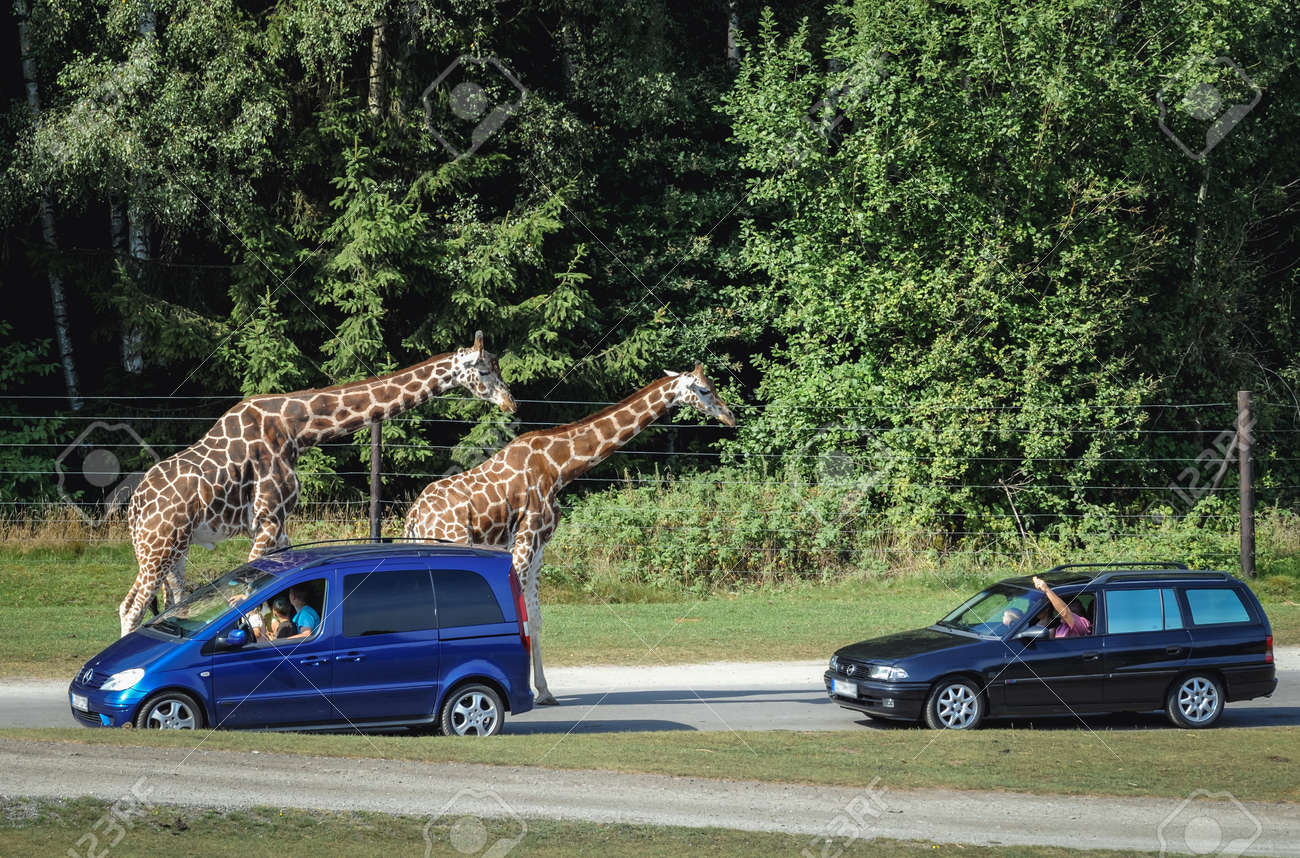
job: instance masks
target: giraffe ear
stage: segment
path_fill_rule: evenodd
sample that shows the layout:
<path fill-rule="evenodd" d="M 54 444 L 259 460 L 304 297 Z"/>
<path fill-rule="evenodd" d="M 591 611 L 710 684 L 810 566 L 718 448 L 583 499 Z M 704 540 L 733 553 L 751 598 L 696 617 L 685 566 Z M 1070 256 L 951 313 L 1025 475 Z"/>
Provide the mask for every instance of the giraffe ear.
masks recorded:
<path fill-rule="evenodd" d="M 472 348 L 475 350 L 482 351 L 484 346 L 483 337 L 483 332 L 479 329 L 475 334 L 474 342 Z"/>
<path fill-rule="evenodd" d="M 677 377 L 681 373 L 669 370 L 664 370 L 665 376 L 670 377 Z"/>

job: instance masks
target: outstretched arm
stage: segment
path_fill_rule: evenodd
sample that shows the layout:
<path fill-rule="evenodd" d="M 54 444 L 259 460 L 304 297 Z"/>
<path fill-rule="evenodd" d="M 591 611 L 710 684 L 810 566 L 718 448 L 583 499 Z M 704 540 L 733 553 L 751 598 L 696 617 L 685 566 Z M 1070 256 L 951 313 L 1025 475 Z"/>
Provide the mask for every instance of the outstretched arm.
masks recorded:
<path fill-rule="evenodd" d="M 1042 578 L 1035 576 L 1032 580 L 1033 586 L 1044 594 L 1057 612 L 1065 625 L 1072 628 L 1076 620 L 1068 606 L 1050 587 Z"/>

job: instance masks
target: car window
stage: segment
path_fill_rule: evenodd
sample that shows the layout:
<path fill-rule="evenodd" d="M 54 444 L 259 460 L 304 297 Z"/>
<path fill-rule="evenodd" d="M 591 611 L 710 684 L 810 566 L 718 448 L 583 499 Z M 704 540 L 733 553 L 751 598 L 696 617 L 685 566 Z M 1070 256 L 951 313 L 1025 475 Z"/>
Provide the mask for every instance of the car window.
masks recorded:
<path fill-rule="evenodd" d="M 502 611 L 490 586 L 482 576 L 475 572 L 467 570 L 435 570 L 433 576 L 437 606 L 438 626 L 444 628 L 499 623 L 504 621 Z"/>
<path fill-rule="evenodd" d="M 1140 590 L 1120 590 L 1106 591 L 1106 602 L 1108 631 L 1113 634 L 1161 630 L 1164 626 L 1162 592 L 1158 589 L 1144 589 Z"/>
<path fill-rule="evenodd" d="M 1229 588 L 1197 588 L 1184 591 L 1190 608 L 1193 625 L 1202 625 L 1250 622 L 1249 613 L 1237 592 Z"/>
<path fill-rule="evenodd" d="M 226 614 L 230 608 L 242 604 L 257 591 L 274 580 L 274 576 L 252 565 L 246 564 L 197 589 L 186 598 L 145 625 L 170 634 L 185 636 L 191 636 Z"/>
<path fill-rule="evenodd" d="M 1179 607 L 1175 590 L 1171 589 L 1163 589 L 1164 615 L 1164 627 L 1167 629 L 1179 629 L 1184 627 Z"/>
<path fill-rule="evenodd" d="M 431 629 L 437 627 L 432 584 L 428 570 L 395 570 L 391 571 L 351 574 L 344 577 L 343 636 L 353 637 Z"/>
<path fill-rule="evenodd" d="M 279 642 L 304 640 L 319 635 L 326 614 L 325 609 L 327 584 L 325 579 L 319 578 L 300 582 L 280 590 L 258 604 L 241 618 L 241 624 L 253 634 L 252 646 L 264 646 Z M 256 614 L 260 625 L 255 629 L 248 626 L 247 621 Z M 295 591 L 302 602 L 302 606 L 295 606 L 292 595 Z M 304 638 L 297 637 L 309 627 L 312 633 Z"/>
<path fill-rule="evenodd" d="M 1037 591 L 1028 591 L 1022 587 L 999 584 L 977 594 L 939 621 L 938 625 L 980 634 L 1001 635 L 1018 625 L 1026 615 L 1034 612 L 1038 597 Z"/>

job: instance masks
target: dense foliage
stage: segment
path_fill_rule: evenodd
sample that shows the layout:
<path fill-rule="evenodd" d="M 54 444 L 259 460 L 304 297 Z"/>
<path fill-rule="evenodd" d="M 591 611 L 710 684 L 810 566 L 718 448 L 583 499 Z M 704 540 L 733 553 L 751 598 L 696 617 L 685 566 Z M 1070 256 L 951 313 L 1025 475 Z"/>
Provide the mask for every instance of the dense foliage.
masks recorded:
<path fill-rule="evenodd" d="M 34 115 L 13 53 L 0 212 L 5 221 L 4 286 L 42 299 L 8 305 L 6 392 L 59 394 L 57 332 L 45 295 L 54 272 L 67 290 L 71 352 L 83 394 L 160 400 L 90 400 L 80 415 L 213 417 L 234 395 L 333 383 L 391 369 L 464 343 L 484 328 L 531 423 L 572 419 L 670 369 L 702 359 L 741 417 L 739 431 L 658 429 L 634 446 L 658 457 L 621 457 L 600 473 L 695 473 L 674 490 L 696 509 L 711 484 L 751 515 L 701 539 L 780 551 L 804 539 L 829 548 L 861 517 L 950 546 L 972 533 L 1032 534 L 1075 521 L 1133 521 L 1150 508 L 1184 514 L 1208 495 L 1172 496 L 1167 486 L 1235 420 L 1234 405 L 1167 409 L 1166 404 L 1231 403 L 1240 387 L 1260 398 L 1261 496 L 1275 505 L 1293 501 L 1300 309 L 1295 306 L 1300 147 L 1298 20 L 1283 0 L 1114 3 L 880 0 L 779 5 L 665 0 L 455 3 L 42 0 L 23 4 L 41 112 Z M 484 405 L 449 399 L 384 429 L 390 494 L 408 493 L 448 466 L 455 444 L 501 423 Z M 361 490 L 364 449 L 320 450 L 304 464 L 309 497 L 341 497 Z M 24 442 L 83 420 L 57 399 L 43 412 L 72 422 L 38 430 L 3 415 L 5 473 L 39 470 Z M 483 106 L 508 105 L 500 129 L 479 140 L 458 116 L 474 105 L 464 81 L 483 83 Z M 191 441 L 203 420 L 147 424 L 160 451 Z M 664 561 L 684 569 L 750 562 L 717 554 Z M 649 511 L 661 488 L 610 494 Z M 39 485 L 0 477 L 7 498 L 35 496 Z M 57 246 L 46 241 L 39 215 L 43 195 L 52 207 Z M 13 400 L 0 415 L 35 414 L 32 400 Z M 1213 497 L 1200 505 L 1202 516 L 1232 512 Z"/>

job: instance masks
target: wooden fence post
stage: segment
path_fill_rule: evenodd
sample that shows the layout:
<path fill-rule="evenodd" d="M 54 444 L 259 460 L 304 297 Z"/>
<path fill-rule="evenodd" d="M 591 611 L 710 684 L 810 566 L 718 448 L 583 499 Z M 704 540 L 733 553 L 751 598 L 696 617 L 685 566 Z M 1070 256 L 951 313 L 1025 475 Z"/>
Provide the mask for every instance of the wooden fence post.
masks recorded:
<path fill-rule="evenodd" d="M 381 532 L 380 494 L 381 440 L 380 424 L 374 421 L 370 428 L 370 507 L 369 512 L 370 534 L 371 539 L 376 541 L 380 538 Z"/>
<path fill-rule="evenodd" d="M 1242 573 L 1249 578 L 1255 578 L 1255 495 L 1253 483 L 1253 399 L 1251 391 L 1238 391 L 1237 446 L 1240 480 L 1240 552 Z"/>

